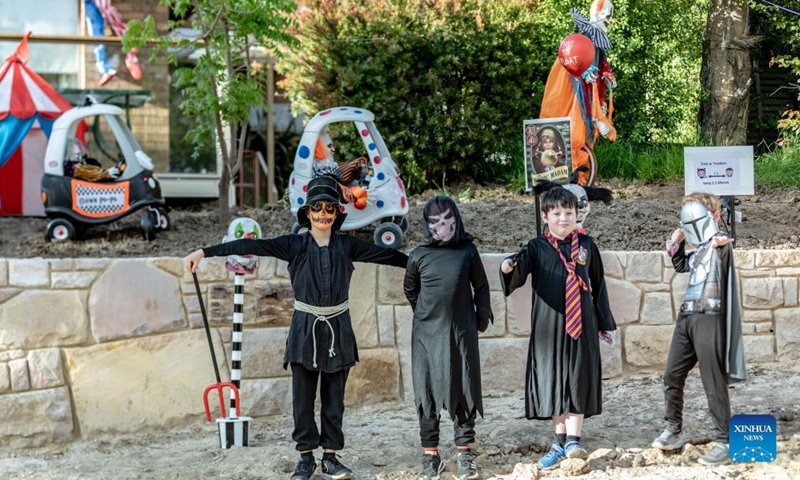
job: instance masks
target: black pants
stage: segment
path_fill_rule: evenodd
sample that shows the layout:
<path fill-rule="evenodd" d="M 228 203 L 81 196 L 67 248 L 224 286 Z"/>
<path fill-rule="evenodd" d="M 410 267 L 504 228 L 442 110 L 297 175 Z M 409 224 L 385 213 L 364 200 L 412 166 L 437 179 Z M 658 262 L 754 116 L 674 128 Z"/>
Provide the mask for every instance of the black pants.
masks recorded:
<path fill-rule="evenodd" d="M 476 412 L 469 414 L 460 407 L 456 407 L 456 418 L 454 424 L 454 439 L 456 446 L 468 446 L 475 442 L 475 432 L 474 428 L 475 424 Z M 421 443 L 423 448 L 430 448 L 439 446 L 440 428 L 440 417 L 438 413 L 431 413 L 432 417 L 425 418 L 420 410 L 418 413 L 419 418 Z"/>
<path fill-rule="evenodd" d="M 313 450 L 320 446 L 325 449 L 340 450 L 344 447 L 344 437 L 342 429 L 345 389 L 349 369 L 333 373 L 308 370 L 302 364 L 292 363 L 294 430 L 292 436 L 293 440 L 297 443 L 296 450 L 301 451 Z M 314 408 L 318 383 L 320 388 L 321 412 L 321 434 L 316 425 Z"/>
<path fill-rule="evenodd" d="M 725 368 L 726 330 L 725 317 L 721 315 L 691 314 L 680 314 L 676 322 L 664 377 L 667 428 L 674 433 L 682 432 L 683 425 L 684 385 L 689 371 L 699 362 L 700 374 L 713 422 L 714 432 L 714 440 L 724 443 L 728 442 L 728 424 L 731 415 Z"/>

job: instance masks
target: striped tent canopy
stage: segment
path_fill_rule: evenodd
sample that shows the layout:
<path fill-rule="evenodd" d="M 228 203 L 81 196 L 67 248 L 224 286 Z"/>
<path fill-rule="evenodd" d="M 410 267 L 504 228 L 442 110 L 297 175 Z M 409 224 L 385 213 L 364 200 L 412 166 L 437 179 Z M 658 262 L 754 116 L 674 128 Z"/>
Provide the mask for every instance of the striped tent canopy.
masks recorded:
<path fill-rule="evenodd" d="M 13 54 L 6 59 L 0 70 L 0 215 L 16 215 L 43 214 L 39 192 L 39 185 L 43 171 L 44 151 L 55 119 L 72 107 L 57 91 L 27 65 L 29 57 L 28 42 L 29 32 L 22 40 Z"/>

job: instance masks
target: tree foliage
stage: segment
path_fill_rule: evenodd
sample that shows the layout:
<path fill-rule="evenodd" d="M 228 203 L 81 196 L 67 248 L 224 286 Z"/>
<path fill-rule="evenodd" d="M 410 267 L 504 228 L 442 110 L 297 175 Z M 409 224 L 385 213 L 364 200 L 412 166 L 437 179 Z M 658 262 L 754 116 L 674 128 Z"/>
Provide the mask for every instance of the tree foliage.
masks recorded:
<path fill-rule="evenodd" d="M 287 53 L 280 65 L 295 112 L 310 114 L 335 105 L 355 105 L 374 111 L 383 135 L 410 188 L 417 190 L 444 183 L 446 178 L 462 175 L 481 181 L 503 181 L 515 177 L 522 168 L 522 120 L 538 117 L 544 84 L 562 38 L 574 30 L 569 8 L 577 5 L 570 0 L 509 0 L 502 2 L 474 0 L 339 0 L 308 0 L 297 14 L 299 47 Z M 620 85 L 615 95 L 617 129 L 622 139 L 672 141 L 696 138 L 701 45 L 707 0 L 675 0 L 671 2 L 652 2 L 648 0 L 617 0 L 610 35 L 615 48 L 608 54 Z M 587 15 L 591 1 L 579 7 Z"/>
<path fill-rule="evenodd" d="M 159 0 L 180 20 L 170 21 L 165 27 L 166 33 L 160 35 L 151 15 L 143 21 L 131 21 L 124 38 L 125 48 L 140 47 L 150 39 L 159 38 L 159 43 L 150 55 L 167 54 L 170 64 L 177 65 L 176 50 L 185 49 L 202 52 L 194 66 L 176 68 L 172 77 L 177 88 L 182 89 L 183 97 L 180 108 L 184 115 L 193 117 L 197 120 L 194 127 L 187 132 L 186 140 L 198 146 L 211 137 L 215 138 L 223 160 L 223 168 L 220 183 L 220 216 L 223 223 L 228 221 L 228 189 L 231 180 L 240 168 L 246 137 L 247 121 L 251 107 L 264 107 L 264 96 L 262 84 L 256 80 L 251 57 L 252 48 L 259 46 L 271 50 L 278 44 L 291 45 L 295 39 L 284 32 L 291 26 L 291 15 L 296 5 L 289 0 Z M 192 38 L 175 41 L 168 33 L 180 27 L 190 27 L 199 33 Z"/>

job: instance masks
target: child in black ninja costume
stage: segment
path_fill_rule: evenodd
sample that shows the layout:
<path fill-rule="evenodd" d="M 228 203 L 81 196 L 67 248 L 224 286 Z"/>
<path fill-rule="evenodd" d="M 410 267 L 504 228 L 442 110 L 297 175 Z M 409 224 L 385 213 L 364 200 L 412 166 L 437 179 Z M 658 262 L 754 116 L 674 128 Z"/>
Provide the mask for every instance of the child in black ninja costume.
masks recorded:
<path fill-rule="evenodd" d="M 287 262 L 295 300 L 294 311 L 286 345 L 284 368 L 291 364 L 292 376 L 294 430 L 292 435 L 301 457 L 291 480 L 308 480 L 317 468 L 312 451 L 321 446 L 324 450 L 321 466 L 322 477 L 331 480 L 353 479 L 353 472 L 339 462 L 335 452 L 345 447 L 342 429 L 345 388 L 349 370 L 359 359 L 348 307 L 348 293 L 354 262 L 378 263 L 405 268 L 408 256 L 398 251 L 383 248 L 338 231 L 347 216 L 339 210 L 344 202 L 339 184 L 332 177 L 320 176 L 309 181 L 306 202 L 297 212 L 298 224 L 311 230 L 305 233 L 261 240 L 240 240 L 198 250 L 184 259 L 186 268 L 193 273 L 205 256 L 251 255 L 271 256 Z M 315 421 L 314 407 L 318 383 L 321 397 L 321 431 Z"/>
<path fill-rule="evenodd" d="M 674 231 L 667 243 L 667 251 L 677 272 L 690 272 L 690 278 L 684 300 L 677 318 L 664 375 L 664 386 L 666 409 L 665 416 L 666 426 L 664 432 L 652 442 L 654 447 L 664 450 L 678 450 L 686 443 L 683 436 L 683 394 L 685 381 L 690 370 L 699 363 L 701 380 L 706 394 L 713 423 L 715 443 L 711 451 L 699 458 L 700 464 L 717 465 L 729 463 L 729 420 L 731 416 L 728 385 L 746 379 L 740 310 L 732 248 L 730 244 L 733 240 L 717 231 L 717 223 L 720 217 L 719 202 L 715 196 L 704 193 L 695 193 L 684 198 L 681 214 L 681 228 Z M 687 254 L 685 248 L 686 242 L 696 245 L 697 249 Z"/>
<path fill-rule="evenodd" d="M 475 420 L 478 413 L 483 414 L 478 337 L 493 320 L 488 282 L 478 250 L 472 242 L 474 237 L 466 233 L 455 202 L 447 196 L 436 196 L 427 202 L 423 210 L 423 229 L 426 241 L 410 253 L 403 289 L 414 311 L 412 334 L 412 376 L 423 451 L 423 470 L 418 480 L 438 479 L 445 466 L 438 453 L 440 417 L 441 409 L 446 409 L 454 423 L 458 468 L 456 480 L 470 480 L 480 478 L 470 449 L 475 439 Z"/>

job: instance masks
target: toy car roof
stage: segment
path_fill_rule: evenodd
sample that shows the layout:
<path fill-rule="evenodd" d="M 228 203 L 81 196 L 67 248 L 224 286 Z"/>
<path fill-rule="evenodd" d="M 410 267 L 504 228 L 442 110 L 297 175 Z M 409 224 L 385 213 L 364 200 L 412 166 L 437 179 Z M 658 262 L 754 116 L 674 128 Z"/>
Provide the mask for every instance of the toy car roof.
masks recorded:
<path fill-rule="evenodd" d="M 345 121 L 362 122 L 373 122 L 375 118 L 374 114 L 368 110 L 362 108 L 343 106 L 328 109 L 320 112 L 310 119 L 306 125 L 304 131 L 307 132 L 321 132 L 328 124 Z"/>

